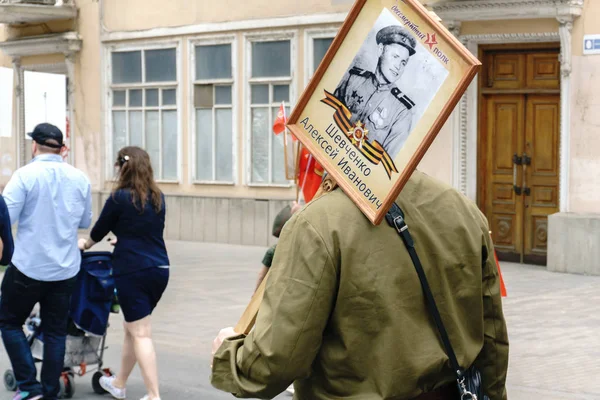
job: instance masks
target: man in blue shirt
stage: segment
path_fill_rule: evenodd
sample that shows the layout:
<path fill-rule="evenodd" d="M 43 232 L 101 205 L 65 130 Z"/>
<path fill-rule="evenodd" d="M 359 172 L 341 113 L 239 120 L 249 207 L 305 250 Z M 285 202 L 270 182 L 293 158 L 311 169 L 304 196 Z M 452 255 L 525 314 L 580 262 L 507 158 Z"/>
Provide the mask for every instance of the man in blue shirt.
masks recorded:
<path fill-rule="evenodd" d="M 11 229 L 10 219 L 7 207 L 5 202 L 2 196 L 0 194 L 0 265 L 4 266 L 9 264 L 13 255 L 14 247 L 13 239 Z"/>
<path fill-rule="evenodd" d="M 64 145 L 62 132 L 55 126 L 48 124 L 39 124 L 31 134 L 33 158 L 32 162 L 16 171 L 3 192 L 12 223 L 18 223 L 14 255 L 2 282 L 0 304 L 0 329 L 3 341 L 14 371 L 19 390 L 13 400 L 56 400 L 60 389 L 59 380 L 63 367 L 68 315 L 71 297 L 80 267 L 81 255 L 77 245 L 78 228 L 89 228 L 92 219 L 90 182 L 82 172 L 62 161 L 60 151 Z M 44 348 L 41 384 L 36 380 L 36 368 L 22 326 L 37 302 L 40 302 Z"/>

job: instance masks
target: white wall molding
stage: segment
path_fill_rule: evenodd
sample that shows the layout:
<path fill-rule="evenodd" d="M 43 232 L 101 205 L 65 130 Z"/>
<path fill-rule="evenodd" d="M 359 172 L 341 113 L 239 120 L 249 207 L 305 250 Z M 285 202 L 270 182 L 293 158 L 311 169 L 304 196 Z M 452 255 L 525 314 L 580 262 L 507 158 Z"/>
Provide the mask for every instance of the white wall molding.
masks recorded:
<path fill-rule="evenodd" d="M 4 23 L 9 24 L 45 22 L 56 20 L 74 19 L 77 15 L 77 9 L 69 2 L 63 1 L 54 6 L 50 5 L 25 4 L 0 4 L 0 24 Z M 4 3 L 4 1 L 0 1 L 0 3 Z"/>
<path fill-rule="evenodd" d="M 544 33 L 517 33 L 495 34 L 469 35 L 461 35 L 460 37 L 461 41 L 468 43 L 475 43 L 479 45 L 484 44 L 500 44 L 504 41 L 511 43 L 532 43 L 555 42 L 561 41 L 558 32 L 546 32 Z"/>
<path fill-rule="evenodd" d="M 82 40 L 76 32 L 66 32 L 66 33 L 47 35 L 35 36 L 8 40 L 4 42 L 0 42 L 0 48 L 8 57 L 21 57 L 37 55 L 54 54 L 70 54 L 79 52 L 81 48 Z"/>
<path fill-rule="evenodd" d="M 33 64 L 23 65 L 23 69 L 27 71 L 40 72 L 67 75 L 68 71 L 67 68 L 66 63 L 60 62 L 58 63 L 37 64 Z"/>
<path fill-rule="evenodd" d="M 105 42 L 131 40 L 166 37 L 171 36 L 181 36 L 207 34 L 211 34 L 223 32 L 245 31 L 261 29 L 272 29 L 336 23 L 342 23 L 345 19 L 348 13 L 330 13 L 328 14 L 320 14 L 264 19 L 254 19 L 238 21 L 211 23 L 207 23 L 177 27 L 157 28 L 145 30 L 131 31 L 118 31 L 106 33 L 101 36 L 101 41 Z"/>
<path fill-rule="evenodd" d="M 573 15 L 580 16 L 583 9 L 584 0 L 464 0 L 460 1 L 446 0 L 432 4 L 426 4 L 443 20 L 470 21 L 493 20 L 522 19 L 541 18 L 556 18 L 557 15 Z"/>

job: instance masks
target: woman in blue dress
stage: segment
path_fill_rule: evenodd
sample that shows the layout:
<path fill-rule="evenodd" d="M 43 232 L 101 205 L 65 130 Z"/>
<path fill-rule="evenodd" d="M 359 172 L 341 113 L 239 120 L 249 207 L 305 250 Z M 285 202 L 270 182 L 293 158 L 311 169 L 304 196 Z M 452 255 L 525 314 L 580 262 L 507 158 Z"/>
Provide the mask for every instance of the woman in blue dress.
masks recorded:
<path fill-rule="evenodd" d="M 92 230 L 89 239 L 80 239 L 79 245 L 82 250 L 87 250 L 111 232 L 117 236 L 113 257 L 113 270 L 118 298 L 124 317 L 125 334 L 120 372 L 115 376 L 101 377 L 100 385 L 116 399 L 126 399 L 126 382 L 136 363 L 139 363 L 147 391 L 143 400 L 160 400 L 155 349 L 151 337 L 151 315 L 167 286 L 169 278 L 169 260 L 163 236 L 166 210 L 164 196 L 156 184 L 150 159 L 148 153 L 139 147 L 125 147 L 118 152 L 116 164 L 118 171 L 118 179 L 114 190 L 107 200 L 100 216 Z"/>

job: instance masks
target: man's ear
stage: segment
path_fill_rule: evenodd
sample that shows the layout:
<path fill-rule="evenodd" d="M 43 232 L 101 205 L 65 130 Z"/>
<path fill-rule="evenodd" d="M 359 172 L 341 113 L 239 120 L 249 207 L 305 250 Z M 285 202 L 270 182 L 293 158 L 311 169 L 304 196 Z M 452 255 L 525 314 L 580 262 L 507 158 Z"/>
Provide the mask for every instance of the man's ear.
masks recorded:
<path fill-rule="evenodd" d="M 2 254 L 3 250 L 3 242 L 1 238 L 0 239 L 0 255 Z"/>
<path fill-rule="evenodd" d="M 378 45 L 378 57 L 382 57 L 381 56 L 383 53 L 384 49 L 384 45 L 380 43 Z"/>

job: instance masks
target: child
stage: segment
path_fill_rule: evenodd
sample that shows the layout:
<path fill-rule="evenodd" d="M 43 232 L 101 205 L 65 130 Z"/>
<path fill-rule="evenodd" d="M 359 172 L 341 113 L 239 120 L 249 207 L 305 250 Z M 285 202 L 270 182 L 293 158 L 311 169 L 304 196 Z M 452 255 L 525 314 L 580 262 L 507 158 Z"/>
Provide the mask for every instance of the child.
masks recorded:
<path fill-rule="evenodd" d="M 291 203 L 293 204 L 285 207 L 277 214 L 273 226 L 272 233 L 274 237 L 279 238 L 281 232 L 285 224 L 292 216 L 296 212 L 303 207 L 296 202 Z M 259 273 L 255 290 L 259 287 L 266 275 L 272 263 L 275 254 L 276 244 L 268 249 L 263 258 L 262 263 L 262 267 Z"/>

